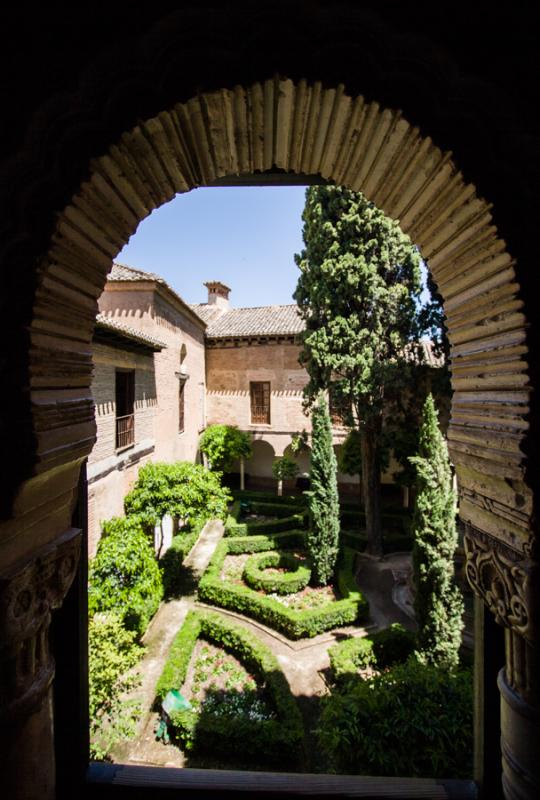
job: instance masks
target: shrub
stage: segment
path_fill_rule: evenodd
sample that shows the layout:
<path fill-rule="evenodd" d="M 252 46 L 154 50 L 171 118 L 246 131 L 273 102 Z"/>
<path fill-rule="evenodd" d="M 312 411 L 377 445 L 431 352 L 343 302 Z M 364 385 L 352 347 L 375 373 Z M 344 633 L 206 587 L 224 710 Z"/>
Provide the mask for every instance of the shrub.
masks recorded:
<path fill-rule="evenodd" d="M 200 519 L 194 521 L 188 530 L 184 530 L 173 538 L 170 547 L 160 559 L 159 564 L 162 574 L 162 578 L 164 594 L 166 598 L 181 595 L 183 588 L 182 582 L 183 578 L 182 565 L 186 557 L 199 537 L 201 531 L 205 524 L 204 520 Z"/>
<path fill-rule="evenodd" d="M 368 637 L 351 638 L 338 643 L 328 649 L 331 670 L 333 679 L 336 683 L 341 682 L 347 679 L 356 677 L 359 669 L 366 668 L 372 665 L 374 662 L 373 641 Z"/>
<path fill-rule="evenodd" d="M 275 520 L 246 522 L 238 523 L 234 520 L 228 519 L 225 526 L 224 536 L 239 536 L 277 533 L 306 526 L 307 518 L 305 514 L 298 513 L 290 516 Z"/>
<path fill-rule="evenodd" d="M 214 473 L 200 465 L 195 465 L 188 462 L 162 463 L 147 463 L 140 469 L 138 478 L 133 488 L 124 500 L 125 514 L 138 516 L 147 529 L 159 524 L 165 514 L 187 521 L 197 519 L 226 518 L 228 504 L 232 500 L 228 490 L 222 487 L 220 481 L 220 473 Z"/>
<path fill-rule="evenodd" d="M 305 532 L 301 530 L 296 530 L 292 530 L 266 536 L 260 535 L 233 537 L 227 539 L 227 551 L 232 554 L 263 552 L 274 549 L 278 547 L 295 548 L 300 548 L 304 547 L 304 540 Z"/>
<path fill-rule="evenodd" d="M 312 412 L 312 450 L 310 480 L 312 489 L 307 493 L 309 509 L 309 522 L 306 540 L 306 547 L 312 563 L 312 582 L 317 586 L 323 586 L 329 583 L 333 575 L 338 555 L 340 522 L 339 517 L 339 501 L 337 485 L 337 466 L 335 453 L 332 444 L 332 428 L 326 399 L 321 391 Z"/>
<path fill-rule="evenodd" d="M 250 458 L 252 454 L 251 434 L 241 431 L 235 426 L 216 424 L 206 428 L 201 435 L 199 442 L 199 449 L 207 458 L 212 470 L 229 471 L 232 467 L 235 460 L 239 458 Z"/>
<path fill-rule="evenodd" d="M 256 590 L 261 590 L 267 593 L 288 594 L 298 592 L 308 584 L 312 572 L 301 559 L 289 553 L 280 553 L 276 551 L 261 554 L 251 556 L 246 563 L 243 574 L 243 579 L 247 585 Z M 270 574 L 264 571 L 272 567 L 285 569 L 286 573 Z"/>
<path fill-rule="evenodd" d="M 320 744 L 329 761 L 330 768 L 341 773 L 389 776 L 444 777 L 469 778 L 472 773 L 472 680 L 469 672 L 451 672 L 411 660 L 368 680 L 348 684 L 324 701 L 318 732 Z"/>
<path fill-rule="evenodd" d="M 285 760 L 289 762 L 296 760 L 300 752 L 303 735 L 302 719 L 287 682 L 275 657 L 251 632 L 211 612 L 198 612 L 190 611 L 172 646 L 156 690 L 157 697 L 162 700 L 170 689 L 180 689 L 185 679 L 194 646 L 199 635 L 235 655 L 251 671 L 257 674 L 265 685 L 268 693 L 278 715 L 277 719 L 257 721 L 235 716 L 219 716 L 202 708 L 199 712 L 187 711 L 172 713 L 170 728 L 186 749 L 206 750 L 215 753 L 226 755 L 254 756 L 265 761 Z"/>
<path fill-rule="evenodd" d="M 261 595 L 250 588 L 222 581 L 220 575 L 224 560 L 229 550 L 229 542 L 233 544 L 236 540 L 222 540 L 218 546 L 199 584 L 198 595 L 200 599 L 217 606 L 234 610 L 256 619 L 293 639 L 312 637 L 324 631 L 350 624 L 367 614 L 369 605 L 355 584 L 352 568 L 354 553 L 349 550 L 340 561 L 338 571 L 338 586 L 343 598 L 316 609 L 297 611 L 287 607 L 274 598 Z"/>
<path fill-rule="evenodd" d="M 151 547 L 139 521 L 129 518 L 114 518 L 103 524 L 103 535 L 99 543 L 96 555 L 90 565 L 88 601 L 90 615 L 99 612 L 116 612 L 127 629 L 134 631 L 140 638 L 146 629 L 150 620 L 157 610 L 163 593 L 161 574 Z"/>
<path fill-rule="evenodd" d="M 273 493 L 260 490 L 240 490 L 236 489 L 231 491 L 235 499 L 248 502 L 253 501 L 269 502 L 275 505 L 281 504 L 305 507 L 307 504 L 307 499 L 304 494 L 296 495 L 286 495 L 278 496 Z"/>
<path fill-rule="evenodd" d="M 104 759 L 113 745 L 122 739 L 129 738 L 134 732 L 134 725 L 139 715 L 140 709 L 137 704 L 123 700 L 123 695 L 138 685 L 138 677 L 129 671 L 134 667 L 142 656 L 143 649 L 135 643 L 136 634 L 125 629 L 119 616 L 112 614 L 97 614 L 89 621 L 89 697 L 91 756 L 97 759 Z"/>
<path fill-rule="evenodd" d="M 297 463 L 289 456 L 285 455 L 280 457 L 275 458 L 272 464 L 272 475 L 276 480 L 281 481 L 296 477 L 299 470 Z"/>
<path fill-rule="evenodd" d="M 416 644 L 416 635 L 398 623 L 394 623 L 388 627 L 377 632 L 371 635 L 376 666 L 381 669 L 406 661 L 413 652 Z"/>
<path fill-rule="evenodd" d="M 415 635 L 396 622 L 387 628 L 365 637 L 351 638 L 338 643 L 329 648 L 330 665 L 334 681 L 339 684 L 345 680 L 358 677 L 358 670 L 372 666 L 381 669 L 403 662 L 413 653 L 415 645 Z"/>

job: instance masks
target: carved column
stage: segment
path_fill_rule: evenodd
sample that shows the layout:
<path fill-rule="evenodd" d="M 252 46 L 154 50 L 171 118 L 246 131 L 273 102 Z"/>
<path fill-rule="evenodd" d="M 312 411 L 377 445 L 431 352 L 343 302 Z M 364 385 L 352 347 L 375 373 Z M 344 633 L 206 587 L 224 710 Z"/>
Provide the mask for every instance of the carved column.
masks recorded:
<path fill-rule="evenodd" d="M 80 529 L 70 529 L 59 539 L 39 552 L 30 560 L 13 567 L 0 578 L 0 747 L 5 765 L 2 771 L 2 794 L 14 800 L 36 798 L 52 800 L 55 786 L 53 720 L 51 684 L 54 676 L 54 660 L 49 648 L 49 629 L 52 611 L 60 607 L 75 575 L 79 559 L 81 543 Z"/>
<path fill-rule="evenodd" d="M 501 741 L 504 793 L 508 800 L 536 800 L 540 795 L 540 641 L 538 621 L 538 606 L 539 566 L 529 552 L 521 554 L 494 538 L 468 525 L 465 533 L 466 573 L 471 586 L 482 599 L 499 624 L 505 627 L 505 642 L 506 664 L 499 674 L 498 682 L 501 698 Z"/>

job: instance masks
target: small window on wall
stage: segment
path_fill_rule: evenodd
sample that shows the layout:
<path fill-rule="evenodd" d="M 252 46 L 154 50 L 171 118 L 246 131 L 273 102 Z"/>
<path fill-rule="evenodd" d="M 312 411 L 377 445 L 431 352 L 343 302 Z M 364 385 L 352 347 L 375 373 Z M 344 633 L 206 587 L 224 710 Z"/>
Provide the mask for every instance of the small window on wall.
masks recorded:
<path fill-rule="evenodd" d="M 251 424 L 270 424 L 270 382 L 250 382 L 251 413 Z"/>
<path fill-rule="evenodd" d="M 179 384 L 179 431 L 180 433 L 184 432 L 185 422 L 185 390 L 186 382 L 180 379 Z"/>
<path fill-rule="evenodd" d="M 135 440 L 134 419 L 135 375 L 135 370 L 116 370 L 115 379 L 116 423 L 116 449 L 122 449 L 134 444 Z"/>

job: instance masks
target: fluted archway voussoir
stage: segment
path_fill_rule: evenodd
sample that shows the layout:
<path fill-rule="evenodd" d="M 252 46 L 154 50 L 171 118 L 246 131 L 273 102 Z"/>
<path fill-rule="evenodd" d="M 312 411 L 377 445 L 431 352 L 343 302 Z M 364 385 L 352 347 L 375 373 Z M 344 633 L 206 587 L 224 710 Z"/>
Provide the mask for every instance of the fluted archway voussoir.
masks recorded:
<path fill-rule="evenodd" d="M 452 348 L 453 404 L 449 441 L 459 477 L 463 518 L 521 553 L 529 547 L 531 506 L 529 490 L 524 486 L 523 440 L 527 433 L 528 392 L 526 326 L 512 259 L 492 222 L 490 207 L 463 178 L 450 156 L 412 126 L 396 111 L 346 95 L 343 85 L 332 87 L 273 77 L 264 82 L 204 93 L 140 123 L 91 164 L 91 176 L 59 218 L 51 250 L 43 265 L 32 327 L 32 389 L 40 404 L 34 418 L 40 458 L 46 463 L 80 454 L 91 440 L 92 410 L 88 397 L 91 369 L 90 341 L 99 297 L 113 259 L 143 218 L 179 193 L 225 178 L 272 170 L 314 176 L 359 190 L 395 220 L 422 250 L 444 299 Z M 60 396 L 66 413 L 54 414 Z"/>

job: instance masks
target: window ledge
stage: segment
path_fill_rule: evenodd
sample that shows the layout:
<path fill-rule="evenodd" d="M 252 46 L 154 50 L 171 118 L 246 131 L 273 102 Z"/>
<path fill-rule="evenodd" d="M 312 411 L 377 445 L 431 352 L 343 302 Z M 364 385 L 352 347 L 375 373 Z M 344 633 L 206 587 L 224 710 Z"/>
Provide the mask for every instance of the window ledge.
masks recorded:
<path fill-rule="evenodd" d="M 89 798 L 116 796 L 123 797 L 126 787 L 150 790 L 167 792 L 175 792 L 175 797 L 181 792 L 213 794 L 217 796 L 234 793 L 266 794 L 275 797 L 307 797 L 326 796 L 388 800 L 403 798 L 410 800 L 476 800 L 478 793 L 477 785 L 471 780 L 447 779 L 393 778 L 341 775 L 302 774 L 151 767 L 114 764 L 92 763 L 89 767 L 87 775 Z M 103 794 L 104 786 L 117 789 Z"/>

